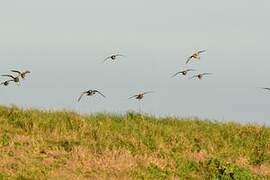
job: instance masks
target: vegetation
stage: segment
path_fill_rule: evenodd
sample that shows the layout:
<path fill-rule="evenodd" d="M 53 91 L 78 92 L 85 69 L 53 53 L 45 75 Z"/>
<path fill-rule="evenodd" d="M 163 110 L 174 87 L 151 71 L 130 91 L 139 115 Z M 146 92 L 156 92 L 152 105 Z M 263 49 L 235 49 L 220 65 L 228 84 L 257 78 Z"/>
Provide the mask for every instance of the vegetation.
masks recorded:
<path fill-rule="evenodd" d="M 16 107 L 5 107 L 1 106 L 0 111 L 0 179 L 104 179 L 270 179 L 270 128 L 256 125 L 243 125 L 235 123 L 224 123 L 185 118 L 181 119 L 172 117 L 160 118 L 130 112 L 125 115 L 104 114 L 86 115 L 80 115 L 74 112 L 46 112 L 35 110 L 22 110 Z"/>

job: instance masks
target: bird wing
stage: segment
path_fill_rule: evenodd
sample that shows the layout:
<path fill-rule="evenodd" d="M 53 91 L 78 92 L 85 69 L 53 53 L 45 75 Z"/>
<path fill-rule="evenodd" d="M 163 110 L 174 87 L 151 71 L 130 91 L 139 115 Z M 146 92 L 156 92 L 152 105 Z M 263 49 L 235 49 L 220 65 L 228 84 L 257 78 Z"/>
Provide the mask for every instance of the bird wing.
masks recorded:
<path fill-rule="evenodd" d="M 198 77 L 198 75 L 195 75 L 191 77 L 188 79 L 192 79 Z"/>
<path fill-rule="evenodd" d="M 120 54 L 115 54 L 115 56 L 120 57 L 124 57 L 126 55 Z"/>
<path fill-rule="evenodd" d="M 131 99 L 137 97 L 139 95 L 134 95 L 130 97 L 127 99 Z"/>
<path fill-rule="evenodd" d="M 27 74 L 31 73 L 31 72 L 27 70 L 28 71 L 26 71 L 21 74 Z"/>
<path fill-rule="evenodd" d="M 5 77 L 9 77 L 13 79 L 15 79 L 15 77 L 11 75 L 5 74 L 1 76 Z"/>
<path fill-rule="evenodd" d="M 95 90 L 93 91 L 99 94 L 105 98 L 105 95 L 100 92 L 101 91 Z"/>
<path fill-rule="evenodd" d="M 188 64 L 189 62 L 192 58 L 192 56 L 191 56 L 187 59 L 186 64 Z"/>
<path fill-rule="evenodd" d="M 183 72 L 184 71 L 180 71 L 176 73 L 172 76 L 170 77 L 174 77 Z"/>
<path fill-rule="evenodd" d="M 270 88 L 263 88 L 261 89 L 270 90 Z"/>
<path fill-rule="evenodd" d="M 154 93 L 154 91 L 146 91 L 148 92 L 143 92 L 143 96 L 144 95 L 151 93 Z"/>
<path fill-rule="evenodd" d="M 205 75 L 211 75 L 213 73 L 202 73 L 204 74 L 200 74 L 204 76 Z"/>
<path fill-rule="evenodd" d="M 11 70 L 11 72 L 17 73 L 21 75 L 22 73 L 20 71 L 16 70 Z"/>
<path fill-rule="evenodd" d="M 192 71 L 197 71 L 194 69 L 188 69 L 186 70 L 187 72 Z"/>
<path fill-rule="evenodd" d="M 79 102 L 82 98 L 87 92 L 87 91 L 83 92 L 82 92 L 77 101 Z"/>
<path fill-rule="evenodd" d="M 206 50 L 200 50 L 202 51 L 198 51 L 198 55 L 199 54 L 206 52 Z"/>
<path fill-rule="evenodd" d="M 106 57 L 103 61 L 104 62 L 105 62 L 110 59 L 111 59 L 111 56 Z"/>

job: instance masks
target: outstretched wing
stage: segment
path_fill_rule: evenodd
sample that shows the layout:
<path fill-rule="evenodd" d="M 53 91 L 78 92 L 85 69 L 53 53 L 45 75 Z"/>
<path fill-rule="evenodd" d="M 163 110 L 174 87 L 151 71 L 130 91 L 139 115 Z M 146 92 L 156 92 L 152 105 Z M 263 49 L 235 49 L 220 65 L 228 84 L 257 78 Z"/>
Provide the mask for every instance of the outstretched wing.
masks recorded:
<path fill-rule="evenodd" d="M 111 56 L 106 57 L 103 61 L 104 62 L 105 62 L 110 59 L 111 59 Z"/>
<path fill-rule="evenodd" d="M 82 98 L 87 92 L 87 91 L 83 92 L 82 92 L 77 101 L 78 101 L 79 103 Z"/>
<path fill-rule="evenodd" d="M 125 55 L 121 54 L 116 54 L 113 56 L 120 57 L 125 57 Z"/>
<path fill-rule="evenodd" d="M 202 51 L 198 51 L 198 55 L 199 54 L 206 52 L 206 50 L 200 50 Z"/>
<path fill-rule="evenodd" d="M 129 99 L 136 98 L 138 95 L 134 95 L 128 98 Z"/>
<path fill-rule="evenodd" d="M 270 88 L 261 88 L 265 90 L 270 90 Z"/>
<path fill-rule="evenodd" d="M 188 79 L 192 79 L 198 77 L 198 75 L 195 75 L 191 77 Z"/>
<path fill-rule="evenodd" d="M 146 91 L 148 92 L 143 92 L 143 95 L 150 94 L 150 93 L 154 93 L 154 91 Z"/>
<path fill-rule="evenodd" d="M 105 95 L 100 92 L 101 91 L 95 90 L 93 91 L 99 94 L 105 98 Z"/>
<path fill-rule="evenodd" d="M 191 56 L 187 59 L 186 64 L 188 64 L 189 62 L 192 58 L 192 56 Z"/>
<path fill-rule="evenodd" d="M 5 77 L 9 77 L 13 79 L 15 79 L 15 77 L 11 75 L 5 74 L 1 76 Z"/>
<path fill-rule="evenodd" d="M 185 70 L 186 72 L 195 71 L 197 70 L 194 69 L 189 69 Z"/>
<path fill-rule="evenodd" d="M 170 77 L 174 77 L 181 73 L 183 73 L 183 71 L 180 71 L 176 73 L 172 76 Z"/>
<path fill-rule="evenodd" d="M 213 73 L 202 73 L 204 74 L 200 74 L 204 76 L 205 75 L 211 75 Z"/>
<path fill-rule="evenodd" d="M 22 73 L 23 74 L 27 74 L 32 73 L 28 70 Z"/>
<path fill-rule="evenodd" d="M 11 72 L 18 73 L 20 76 L 22 73 L 20 71 L 16 70 L 11 70 Z"/>

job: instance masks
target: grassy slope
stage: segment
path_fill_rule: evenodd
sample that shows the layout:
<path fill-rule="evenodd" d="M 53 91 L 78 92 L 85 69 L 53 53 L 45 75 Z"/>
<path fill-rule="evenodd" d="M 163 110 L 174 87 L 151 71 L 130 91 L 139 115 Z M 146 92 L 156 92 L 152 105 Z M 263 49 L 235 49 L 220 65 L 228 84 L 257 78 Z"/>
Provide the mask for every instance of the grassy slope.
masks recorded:
<path fill-rule="evenodd" d="M 161 119 L 132 113 L 122 116 L 103 114 L 98 114 L 90 116 L 84 116 L 71 112 L 43 112 L 35 110 L 22 110 L 15 107 L 0 107 L 0 178 L 22 178 L 43 179 L 47 178 L 70 179 L 104 178 L 125 179 L 139 178 L 150 179 L 210 179 L 214 177 L 228 179 L 232 177 L 239 179 L 270 178 L 270 166 L 269 155 L 270 132 L 269 128 L 252 125 L 241 125 L 233 123 L 223 123 L 203 121 L 191 119 L 181 119 L 169 118 Z"/>

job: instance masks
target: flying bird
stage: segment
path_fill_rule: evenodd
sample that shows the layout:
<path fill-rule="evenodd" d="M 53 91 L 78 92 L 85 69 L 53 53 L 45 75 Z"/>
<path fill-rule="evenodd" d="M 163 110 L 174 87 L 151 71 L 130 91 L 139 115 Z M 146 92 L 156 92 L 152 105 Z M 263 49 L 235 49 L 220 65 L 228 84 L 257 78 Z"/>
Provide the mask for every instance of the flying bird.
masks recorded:
<path fill-rule="evenodd" d="M 265 90 L 270 90 L 270 88 L 261 88 Z"/>
<path fill-rule="evenodd" d="M 150 93 L 155 93 L 153 91 L 149 91 L 147 92 L 143 92 L 130 97 L 128 98 L 130 99 L 134 98 L 140 101 L 141 100 L 145 97 L 143 96 Z"/>
<path fill-rule="evenodd" d="M 197 78 L 200 80 L 202 80 L 203 76 L 207 75 L 211 75 L 213 73 L 203 73 L 201 74 L 195 75 L 190 78 L 190 79 Z"/>
<path fill-rule="evenodd" d="M 196 71 L 193 69 L 189 69 L 181 71 L 180 71 L 176 73 L 171 77 L 174 77 L 178 75 L 178 74 L 182 74 L 182 75 L 186 76 L 188 72 L 192 71 Z"/>
<path fill-rule="evenodd" d="M 15 76 L 7 74 L 1 75 L 4 77 L 8 77 L 12 78 L 12 79 L 15 83 L 19 83 L 20 81 L 19 77 L 21 76 Z"/>
<path fill-rule="evenodd" d="M 11 81 L 15 81 L 12 79 L 11 80 L 7 80 L 1 83 L 0 85 L 8 86 Z"/>
<path fill-rule="evenodd" d="M 92 96 L 96 94 L 97 93 L 104 97 L 105 99 L 105 95 L 100 92 L 101 91 L 95 90 L 90 90 L 82 92 L 78 99 L 78 102 L 81 100 L 84 95 L 88 96 Z"/>
<path fill-rule="evenodd" d="M 189 57 L 186 62 L 187 65 L 191 59 L 196 59 L 198 60 L 202 57 L 200 55 L 206 51 L 207 50 L 204 50 L 196 52 Z"/>
<path fill-rule="evenodd" d="M 31 72 L 27 70 L 28 71 L 23 71 L 23 72 L 16 70 L 12 70 L 10 71 L 16 73 L 23 79 L 25 79 L 26 75 L 30 73 L 31 73 Z"/>
<path fill-rule="evenodd" d="M 120 54 L 114 54 L 110 56 L 109 56 L 106 58 L 105 58 L 103 62 L 106 62 L 108 60 L 116 61 L 117 57 L 124 57 L 124 55 Z"/>

